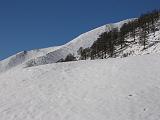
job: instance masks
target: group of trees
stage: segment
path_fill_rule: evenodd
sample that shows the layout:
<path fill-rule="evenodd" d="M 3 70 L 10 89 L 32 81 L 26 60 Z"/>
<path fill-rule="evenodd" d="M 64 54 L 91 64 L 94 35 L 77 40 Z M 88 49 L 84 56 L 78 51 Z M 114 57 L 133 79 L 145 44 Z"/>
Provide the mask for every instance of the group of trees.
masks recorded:
<path fill-rule="evenodd" d="M 123 49 L 126 45 L 127 47 L 128 43 L 137 42 L 145 48 L 143 49 L 145 49 L 148 43 L 148 35 L 151 33 L 153 33 L 155 37 L 155 33 L 157 29 L 156 26 L 157 21 L 160 19 L 160 10 L 153 10 L 153 11 L 143 14 L 137 19 L 135 19 L 123 24 L 120 29 L 116 28 L 113 28 L 111 31 L 102 33 L 97 40 L 93 43 L 91 47 L 86 48 L 80 47 L 77 53 L 80 57 L 78 58 L 81 60 L 85 60 L 89 58 L 92 59 L 101 58 L 103 59 L 109 57 L 115 57 L 116 55 L 116 48 Z M 75 61 L 76 59 L 76 57 L 72 54 L 68 54 L 65 59 L 61 59 L 58 61 L 56 62 L 62 62 Z M 132 38 L 132 41 L 127 41 L 127 38 Z M 136 39 L 137 37 L 137 41 Z"/>
<path fill-rule="evenodd" d="M 155 36 L 156 27 L 155 25 L 160 18 L 160 10 L 154 10 L 154 11 L 143 14 L 137 19 L 130 21 L 127 23 L 123 24 L 121 28 L 120 29 L 116 28 L 115 28 L 108 32 L 105 32 L 99 36 L 99 37 L 93 44 L 90 48 L 87 48 L 83 49 L 82 47 L 77 51 L 80 56 L 80 59 L 84 60 L 88 58 L 94 59 L 97 58 L 101 58 L 114 57 L 115 53 L 116 47 L 121 48 L 121 49 L 126 46 L 128 42 L 135 42 L 137 36 L 138 39 L 139 37 L 138 42 L 141 46 L 142 44 L 144 48 L 145 49 L 148 42 L 148 37 L 149 33 L 153 33 Z M 133 38 L 133 41 L 126 41 L 127 37 Z"/>
<path fill-rule="evenodd" d="M 63 59 L 63 58 L 57 61 L 57 64 L 59 62 L 63 62 L 76 61 L 77 60 L 75 56 L 73 55 L 75 54 L 71 54 L 71 53 L 67 55 L 65 59 Z"/>
<path fill-rule="evenodd" d="M 159 20 L 160 16 L 160 12 L 159 10 L 155 10 L 150 13 L 141 15 L 139 19 L 138 18 L 138 22 L 140 27 L 139 33 L 140 41 L 139 39 L 140 44 L 144 46 L 144 50 L 145 49 L 148 42 L 147 40 L 149 33 L 152 33 L 150 32 L 154 33 L 154 37 L 155 36 L 155 32 L 157 28 L 156 29 L 155 23 Z"/>
<path fill-rule="evenodd" d="M 115 49 L 115 46 L 118 42 L 118 29 L 116 28 L 108 32 L 106 32 L 100 35 L 98 39 L 97 38 L 97 42 L 96 40 L 91 47 L 91 58 L 93 59 L 101 57 L 102 59 L 108 57 L 106 56 L 107 54 L 111 57 L 113 57 Z"/>
<path fill-rule="evenodd" d="M 81 46 L 77 52 L 80 57 L 79 59 L 84 60 L 88 59 L 91 55 L 91 49 L 89 48 L 82 49 L 84 48 L 82 47 Z"/>

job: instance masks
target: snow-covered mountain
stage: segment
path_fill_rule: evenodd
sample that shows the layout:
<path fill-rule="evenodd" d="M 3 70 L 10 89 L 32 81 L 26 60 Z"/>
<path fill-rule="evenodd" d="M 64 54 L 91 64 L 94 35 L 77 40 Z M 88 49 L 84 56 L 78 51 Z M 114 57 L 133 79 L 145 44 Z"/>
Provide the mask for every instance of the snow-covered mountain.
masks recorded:
<path fill-rule="evenodd" d="M 159 70 L 160 62 L 160 55 L 156 54 L 154 55 L 146 55 L 133 57 L 121 58 L 102 60 L 69 62 L 65 63 L 55 63 L 41 66 L 25 68 L 16 67 L 4 73 L 0 74 L 0 119 L 3 120 L 160 120 L 159 110 L 160 112 L 160 68 Z"/>
<path fill-rule="evenodd" d="M 110 31 L 114 28 L 118 28 L 120 29 L 123 24 L 133 20 L 135 20 L 135 18 L 131 19 L 129 19 L 115 23 L 105 25 L 85 33 L 79 36 L 68 43 L 65 43 L 67 44 L 61 46 L 53 47 L 42 49 L 28 51 L 24 51 L 10 57 L 2 61 L 0 61 L 0 73 L 10 69 L 17 66 L 26 67 L 31 66 L 35 66 L 47 64 L 54 63 L 63 58 L 63 59 L 70 53 L 75 55 L 76 57 L 77 53 L 77 50 L 81 47 L 85 48 L 90 47 L 93 43 L 93 42 L 97 40 L 97 39 L 103 32 Z M 125 48 L 118 51 L 118 48 L 117 51 L 117 56 L 115 57 L 122 57 L 140 55 L 154 53 L 159 53 L 160 51 L 160 20 L 156 23 L 157 29 L 156 33 L 155 31 L 155 35 L 153 35 L 154 33 L 150 33 L 148 39 L 149 43 L 147 47 L 144 51 L 143 46 L 139 45 L 138 40 L 139 42 L 139 38 L 137 37 L 135 42 L 130 44 L 126 47 Z M 133 38 L 126 38 L 126 41 L 133 41 Z"/>
<path fill-rule="evenodd" d="M 123 24 L 128 22 L 129 21 L 133 20 L 134 19 L 129 19 L 117 23 L 109 24 L 105 25 L 90 31 L 83 34 L 74 39 L 68 43 L 64 45 L 56 47 L 53 47 L 42 49 L 27 51 L 23 51 L 6 59 L 2 61 L 0 61 L 0 72 L 5 71 L 18 65 L 22 65 L 26 66 L 26 64 L 31 66 L 35 66 L 45 64 L 57 62 L 59 59 L 64 58 L 70 53 L 73 54 L 77 54 L 77 50 L 81 47 L 86 48 L 86 47 L 90 47 L 93 43 L 99 36 L 101 34 L 106 31 L 109 31 L 116 27 L 120 28 Z"/>
<path fill-rule="evenodd" d="M 12 68 L 18 65 L 20 65 L 25 62 L 32 59 L 36 58 L 40 56 L 46 55 L 48 53 L 53 51 L 57 49 L 59 49 L 60 46 L 56 47 L 51 47 L 42 49 L 38 49 L 29 51 L 24 51 L 17 53 L 17 54 L 10 57 L 4 60 L 0 61 L 0 72 L 2 72 Z"/>

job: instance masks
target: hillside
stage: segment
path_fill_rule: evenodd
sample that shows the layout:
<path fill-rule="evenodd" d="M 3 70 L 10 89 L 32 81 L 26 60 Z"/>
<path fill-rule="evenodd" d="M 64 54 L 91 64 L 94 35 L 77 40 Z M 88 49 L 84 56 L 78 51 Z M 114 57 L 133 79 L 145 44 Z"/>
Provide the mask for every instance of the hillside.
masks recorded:
<path fill-rule="evenodd" d="M 69 53 L 73 54 L 76 56 L 77 56 L 77 52 L 80 47 L 86 48 L 91 46 L 97 39 L 101 34 L 107 31 L 111 31 L 114 28 L 118 28 L 120 29 L 123 24 L 136 19 L 129 19 L 116 23 L 112 24 L 108 24 L 90 31 L 83 34 L 66 44 L 61 46 L 53 47 L 42 49 L 33 50 L 29 51 L 23 51 L 4 60 L 0 61 L 0 73 L 8 70 L 17 66 L 25 67 L 28 66 L 36 66 L 46 64 L 54 63 L 61 59 L 61 58 L 65 58 Z M 147 54 L 158 53 L 160 52 L 160 19 L 156 24 L 157 31 L 155 31 L 155 35 L 152 33 L 148 34 L 148 44 L 146 48 L 147 49 L 143 49 L 143 45 L 142 47 L 139 43 L 139 37 L 136 37 L 136 38 L 135 42 L 129 43 L 131 41 L 133 41 L 133 38 L 129 37 L 125 38 L 126 41 L 128 41 L 129 44 L 125 47 L 122 49 L 116 48 L 116 57 L 120 58 L 130 56 L 134 56 Z"/>
<path fill-rule="evenodd" d="M 33 59 L 47 54 L 48 53 L 60 48 L 60 46 L 56 47 L 51 47 L 42 49 L 38 49 L 29 51 L 23 51 L 16 54 L 8 58 L 1 61 L 0 62 L 0 73 L 8 70 L 12 68 L 22 64 L 27 61 Z"/>
<path fill-rule="evenodd" d="M 159 70 L 160 62 L 160 55 L 156 54 L 152 55 L 148 55 L 132 57 L 111 59 L 106 60 L 82 61 L 63 63 L 55 63 L 47 65 L 40 66 L 27 68 L 15 68 L 0 75 L 0 119 L 3 120 L 107 120 L 156 120 L 160 119 L 159 113 L 160 109 L 160 100 L 159 102 L 160 94 L 160 79 L 160 68 Z"/>
<path fill-rule="evenodd" d="M 109 24 L 105 25 L 90 31 L 83 34 L 72 40 L 64 45 L 56 47 L 52 47 L 48 48 L 35 50 L 27 51 L 24 54 L 24 51 L 23 51 L 4 60 L 0 61 L 0 72 L 2 72 L 10 69 L 17 66 L 26 66 L 26 64 L 30 64 L 33 66 L 57 62 L 59 59 L 64 58 L 68 55 L 67 54 L 71 53 L 76 55 L 79 48 L 82 47 L 87 48 L 85 47 L 90 47 L 93 43 L 99 36 L 101 34 L 106 31 L 109 31 L 116 27 L 120 28 L 123 24 L 133 20 L 134 19 L 129 19 L 117 23 Z"/>

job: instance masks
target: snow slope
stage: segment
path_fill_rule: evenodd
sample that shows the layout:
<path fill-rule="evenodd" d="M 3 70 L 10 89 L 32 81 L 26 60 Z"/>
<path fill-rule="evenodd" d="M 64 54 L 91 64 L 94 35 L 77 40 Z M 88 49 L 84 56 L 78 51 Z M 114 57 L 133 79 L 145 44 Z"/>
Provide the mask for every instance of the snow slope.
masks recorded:
<path fill-rule="evenodd" d="M 26 63 L 32 66 L 40 65 L 45 64 L 57 62 L 59 59 L 64 58 L 70 53 L 77 54 L 77 50 L 81 47 L 87 48 L 85 47 L 90 47 L 93 43 L 99 36 L 101 34 L 106 31 L 109 31 L 116 27 L 120 28 L 123 24 L 128 22 L 129 21 L 133 20 L 134 19 L 129 19 L 117 23 L 109 24 L 103 26 L 90 31 L 83 34 L 79 36 L 73 40 L 66 44 L 61 46 L 56 47 L 52 47 L 48 48 L 35 50 L 27 51 L 27 54 L 24 54 L 24 51 L 21 52 L 8 58 L 4 60 L 0 61 L 0 72 L 2 72 L 12 68 L 16 66 L 21 65 Z"/>
<path fill-rule="evenodd" d="M 17 53 L 17 54 L 10 57 L 4 60 L 0 61 L 0 73 L 7 70 L 17 66 L 18 65 L 19 65 L 31 59 L 33 59 L 37 57 L 45 55 L 50 52 L 60 48 L 59 46 L 57 47 L 51 47 L 42 49 L 38 49 L 29 51 L 24 51 Z"/>
<path fill-rule="evenodd" d="M 67 63 L 55 63 L 41 66 L 26 68 L 16 67 L 4 73 L 0 74 L 0 120 L 159 120 L 160 118 L 160 79 L 160 68 L 159 70 L 160 62 L 160 55 L 156 54 L 148 55 L 132 57 L 102 60 L 69 62 Z"/>
<path fill-rule="evenodd" d="M 28 62 L 27 61 L 27 66 L 34 66 L 41 65 L 45 64 L 54 63 L 61 59 L 61 58 L 65 58 L 69 53 L 76 55 L 77 54 L 77 50 L 81 47 L 85 48 L 90 47 L 92 46 L 90 45 L 92 45 L 94 41 L 96 41 L 99 36 L 100 35 L 104 32 L 106 31 L 110 31 L 114 28 L 119 28 L 120 30 L 120 28 L 124 23 L 128 23 L 128 22 L 133 20 L 136 18 L 131 18 L 133 19 L 129 19 L 115 23 L 108 24 L 95 29 L 85 33 L 79 36 L 68 43 L 62 46 L 61 47 L 61 48 L 49 53 L 44 56 L 39 57 L 31 60 Z"/>
<path fill-rule="evenodd" d="M 159 26 L 156 27 L 159 29 L 158 32 L 157 30 L 154 37 L 154 33 L 151 33 L 147 36 L 149 36 L 148 39 L 148 46 L 147 44 L 146 49 L 137 42 L 139 42 L 139 38 L 136 38 L 136 39 L 135 43 L 129 44 L 129 46 L 128 46 L 124 49 L 121 50 L 123 51 L 119 51 L 117 57 L 124 57 L 124 55 L 131 56 L 143 55 L 147 54 L 151 54 L 160 53 L 160 21 L 159 22 Z M 132 39 L 130 38 L 126 38 L 127 41 L 133 41 L 133 37 Z"/>

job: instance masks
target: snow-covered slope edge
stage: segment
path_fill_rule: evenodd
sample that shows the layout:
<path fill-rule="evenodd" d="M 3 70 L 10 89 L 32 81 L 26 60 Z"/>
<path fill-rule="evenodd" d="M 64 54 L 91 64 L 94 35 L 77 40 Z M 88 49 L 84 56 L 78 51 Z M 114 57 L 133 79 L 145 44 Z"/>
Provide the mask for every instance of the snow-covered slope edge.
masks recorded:
<path fill-rule="evenodd" d="M 26 68 L 15 68 L 0 75 L 0 119 L 3 120 L 159 120 L 160 118 L 159 114 L 160 108 L 160 78 L 160 68 L 159 70 L 160 62 L 160 55 L 145 55 L 143 56 L 129 57 L 121 59 L 116 58 L 116 59 L 101 60 L 87 61 L 81 61 L 46 65 L 34 67 Z"/>

